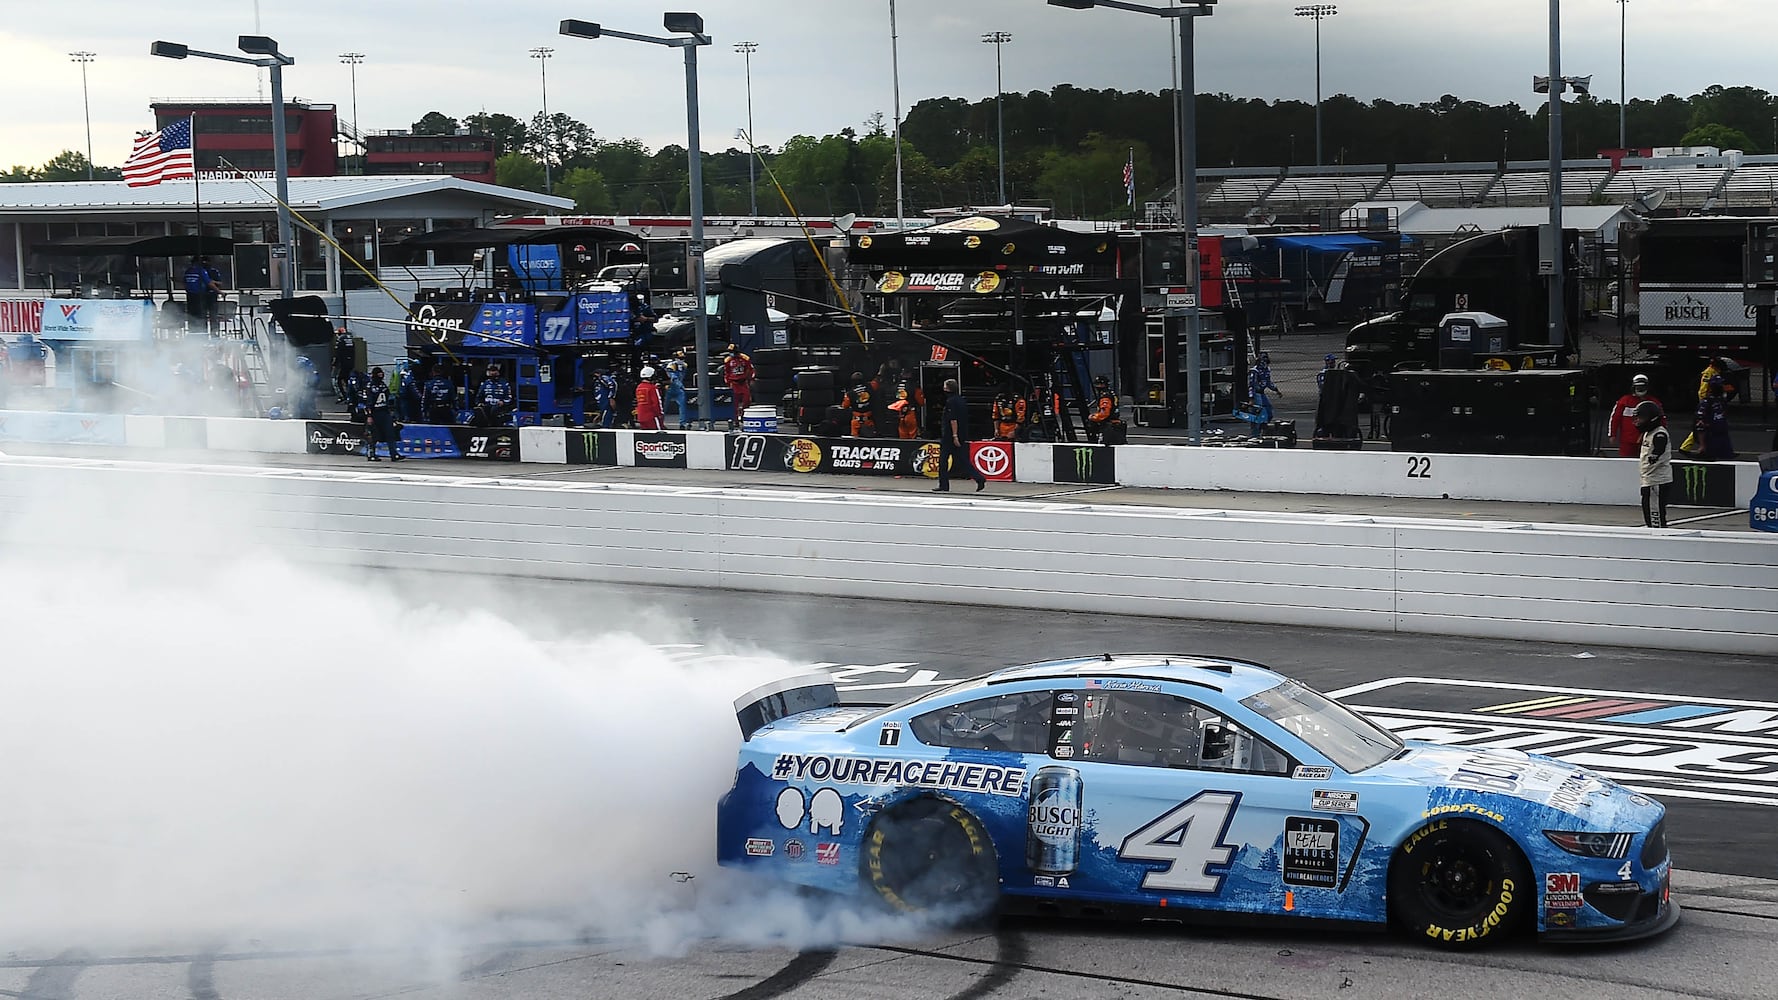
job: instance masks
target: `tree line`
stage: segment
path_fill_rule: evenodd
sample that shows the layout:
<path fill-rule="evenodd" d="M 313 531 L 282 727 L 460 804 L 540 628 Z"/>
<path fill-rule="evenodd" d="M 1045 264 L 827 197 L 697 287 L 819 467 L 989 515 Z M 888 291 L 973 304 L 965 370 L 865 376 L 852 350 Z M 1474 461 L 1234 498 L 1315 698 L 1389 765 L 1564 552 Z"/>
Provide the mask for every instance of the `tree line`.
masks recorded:
<path fill-rule="evenodd" d="M 1087 218 L 1124 218 L 1171 190 L 1174 173 L 1174 94 L 1085 89 L 1063 84 L 1049 90 L 1004 95 L 1006 197 L 1018 203 L 1050 203 L 1059 214 Z M 433 110 L 411 125 L 415 134 L 451 134 L 462 128 L 496 140 L 498 184 L 573 198 L 579 212 L 600 215 L 685 214 L 689 208 L 686 149 L 674 144 L 652 150 L 635 138 L 606 139 L 569 114 L 518 116 L 483 112 L 456 118 Z M 706 211 L 711 215 L 746 216 L 756 198 L 762 215 L 786 214 L 788 204 L 807 217 L 896 214 L 894 141 L 882 113 L 831 135 L 796 135 L 776 147 L 760 146 L 757 187 L 749 190 L 749 153 L 736 147 L 703 154 Z M 1324 164 L 1517 161 L 1547 157 L 1548 109 L 1465 101 L 1451 95 L 1417 105 L 1336 95 L 1322 103 Z M 902 198 L 908 215 L 930 208 L 1001 201 L 996 101 L 933 97 L 913 105 L 903 123 Z M 1630 100 L 1625 116 L 1630 147 L 1709 145 L 1758 153 L 1778 153 L 1778 97 L 1758 88 L 1713 86 L 1695 95 Z M 1315 108 L 1311 102 L 1198 95 L 1198 162 L 1201 167 L 1313 166 L 1315 162 Z M 1564 105 L 1563 124 L 1565 155 L 1583 159 L 1618 145 L 1618 104 L 1581 94 Z M 13 167 L 0 181 L 85 179 L 86 157 L 69 150 L 39 168 Z M 1136 206 L 1128 206 L 1122 178 L 1126 161 L 1136 169 Z M 118 168 L 99 168 L 98 176 L 119 177 Z"/>

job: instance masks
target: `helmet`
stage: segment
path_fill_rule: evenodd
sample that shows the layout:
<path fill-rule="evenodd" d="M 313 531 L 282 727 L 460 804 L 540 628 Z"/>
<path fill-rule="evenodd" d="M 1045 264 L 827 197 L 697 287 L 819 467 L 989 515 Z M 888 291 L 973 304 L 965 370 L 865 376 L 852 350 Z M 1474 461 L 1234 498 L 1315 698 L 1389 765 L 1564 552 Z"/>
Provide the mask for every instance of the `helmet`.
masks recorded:
<path fill-rule="evenodd" d="M 498 376 L 500 373 L 500 369 L 497 363 L 489 363 L 487 370 L 487 374 L 490 376 Z"/>
<path fill-rule="evenodd" d="M 1262 365 L 1269 365 L 1270 360 L 1269 353 L 1261 351 L 1258 355 L 1258 363 Z"/>
<path fill-rule="evenodd" d="M 850 377 L 853 381 L 864 381 L 864 374 L 860 371 L 854 371 Z"/>
<path fill-rule="evenodd" d="M 1110 384 L 1110 380 L 1107 376 L 1101 375 L 1093 378 L 1093 385 L 1098 388 L 1108 388 Z"/>
<path fill-rule="evenodd" d="M 1329 353 L 1324 356 L 1324 363 L 1331 364 L 1337 360 L 1337 356 L 1333 353 Z"/>
<path fill-rule="evenodd" d="M 1720 375 L 1712 375 L 1708 381 L 1708 386 L 1713 388 L 1725 385 L 1725 379 Z"/>
<path fill-rule="evenodd" d="M 1635 374 L 1632 379 L 1632 386 L 1647 387 L 1650 383 L 1650 378 L 1645 374 Z"/>
<path fill-rule="evenodd" d="M 306 356 L 298 356 L 296 363 L 297 367 L 306 370 L 311 370 L 315 367 L 312 360 Z"/>
<path fill-rule="evenodd" d="M 1633 422 L 1640 428 L 1647 428 L 1657 424 L 1663 419 L 1663 413 L 1660 405 L 1652 400 L 1647 400 L 1638 404 L 1633 414 Z"/>
<path fill-rule="evenodd" d="M 651 366 L 646 366 L 640 370 L 640 377 L 645 380 L 653 379 L 657 371 Z"/>

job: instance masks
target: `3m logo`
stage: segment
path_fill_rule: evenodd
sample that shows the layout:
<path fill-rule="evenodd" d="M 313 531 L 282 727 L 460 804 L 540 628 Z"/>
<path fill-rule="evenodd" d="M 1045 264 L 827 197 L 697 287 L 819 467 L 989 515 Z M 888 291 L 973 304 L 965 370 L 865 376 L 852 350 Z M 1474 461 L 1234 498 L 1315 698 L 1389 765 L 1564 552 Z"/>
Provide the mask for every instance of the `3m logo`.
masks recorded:
<path fill-rule="evenodd" d="M 1553 894 L 1576 894 L 1580 892 L 1580 873 L 1571 873 L 1553 872 L 1546 875 L 1546 893 Z"/>

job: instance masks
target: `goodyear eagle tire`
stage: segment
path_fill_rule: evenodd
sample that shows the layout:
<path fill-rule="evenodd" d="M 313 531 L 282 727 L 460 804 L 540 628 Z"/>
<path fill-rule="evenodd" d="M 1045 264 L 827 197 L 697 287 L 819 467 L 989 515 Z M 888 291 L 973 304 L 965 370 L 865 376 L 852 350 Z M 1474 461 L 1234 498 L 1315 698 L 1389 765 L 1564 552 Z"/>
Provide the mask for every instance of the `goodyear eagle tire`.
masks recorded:
<path fill-rule="evenodd" d="M 1489 825 L 1453 820 L 1433 820 L 1411 834 L 1401 845 L 1388 876 L 1388 900 L 1391 920 L 1411 936 L 1440 947 L 1456 950 L 1480 948 L 1512 936 L 1527 925 L 1537 896 L 1528 863 L 1509 837 Z"/>
<path fill-rule="evenodd" d="M 964 808 L 941 799 L 923 798 L 896 807 L 879 817 L 865 836 L 861 875 L 879 899 L 896 910 L 960 922 L 978 919 L 992 912 L 998 901 L 998 869 L 996 851 L 982 824 Z"/>

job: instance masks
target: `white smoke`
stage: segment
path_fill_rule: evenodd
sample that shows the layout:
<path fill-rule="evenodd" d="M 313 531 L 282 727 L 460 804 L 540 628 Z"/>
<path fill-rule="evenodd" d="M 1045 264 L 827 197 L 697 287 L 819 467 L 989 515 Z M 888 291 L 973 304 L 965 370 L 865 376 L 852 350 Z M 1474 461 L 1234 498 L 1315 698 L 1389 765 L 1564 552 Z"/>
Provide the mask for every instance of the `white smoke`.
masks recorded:
<path fill-rule="evenodd" d="M 667 614 L 603 596 L 593 587 L 570 607 L 517 606 L 496 581 L 313 570 L 261 549 L 209 499 L 130 491 L 116 497 L 56 497 L 15 512 L 0 535 L 0 592 L 4 605 L 0 740 L 9 810 L 0 832 L 0 950 L 168 946 L 198 941 L 435 945 L 509 935 L 620 937 L 670 954 L 701 938 L 798 945 L 913 933 L 906 925 L 811 906 L 787 892 L 766 897 L 714 868 L 715 805 L 732 780 L 739 737 L 732 702 L 741 692 L 799 667 L 745 650 L 709 663 L 674 657 L 656 646 L 692 637 Z M 151 543 L 157 555 L 96 554 L 87 542 L 94 536 Z M 216 559 L 216 534 L 241 539 L 239 556 Z M 200 559 L 178 555 L 201 532 Z"/>

